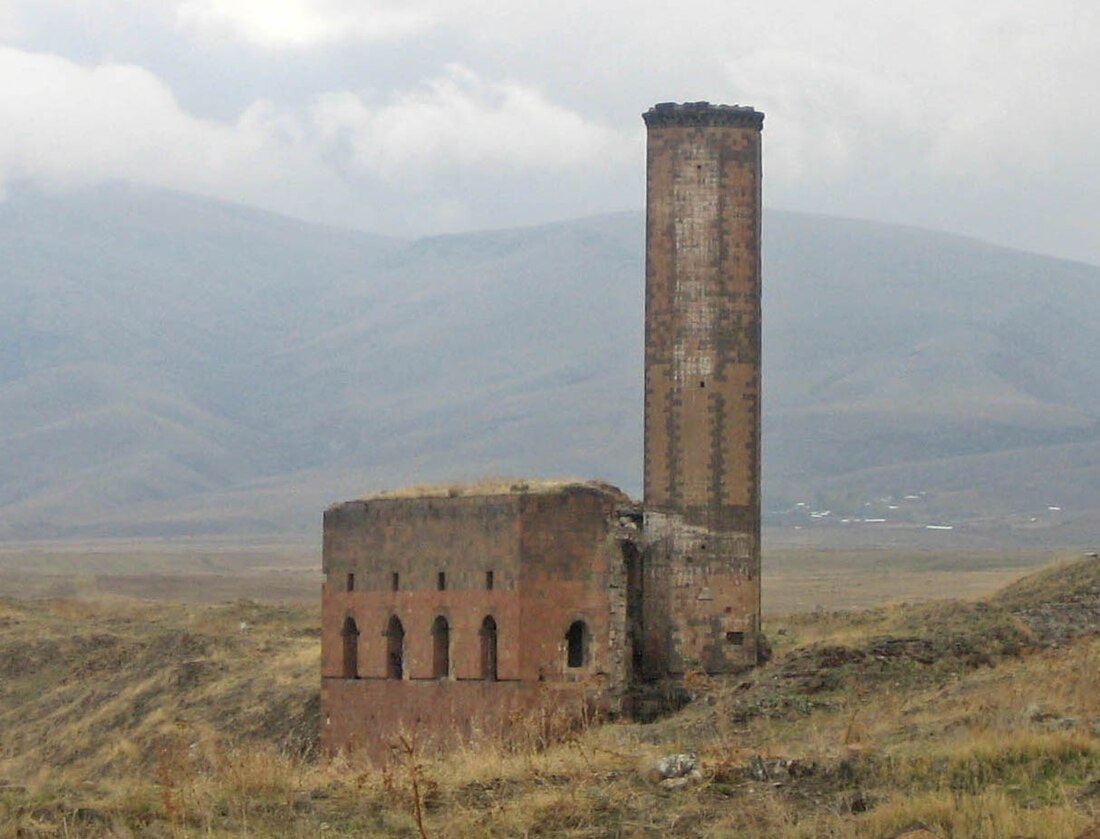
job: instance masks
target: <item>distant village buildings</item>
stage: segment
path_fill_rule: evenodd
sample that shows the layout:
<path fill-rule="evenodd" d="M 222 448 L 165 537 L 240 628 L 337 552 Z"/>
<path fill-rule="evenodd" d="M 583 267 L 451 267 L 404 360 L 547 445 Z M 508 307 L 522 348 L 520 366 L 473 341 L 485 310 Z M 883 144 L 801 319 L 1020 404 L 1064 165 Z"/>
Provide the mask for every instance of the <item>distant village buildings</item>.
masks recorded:
<path fill-rule="evenodd" d="M 403 732 L 444 747 L 478 735 L 495 735 L 538 709 L 595 708 L 628 713 L 694 671 L 729 674 L 755 665 L 760 651 L 761 114 L 751 108 L 700 103 L 659 104 L 643 115 L 648 131 L 646 241 L 644 501 L 639 504 L 614 487 L 598 483 L 527 482 L 376 497 L 332 505 L 324 516 L 322 623 L 322 742 L 328 750 L 363 749 L 379 755 Z"/>

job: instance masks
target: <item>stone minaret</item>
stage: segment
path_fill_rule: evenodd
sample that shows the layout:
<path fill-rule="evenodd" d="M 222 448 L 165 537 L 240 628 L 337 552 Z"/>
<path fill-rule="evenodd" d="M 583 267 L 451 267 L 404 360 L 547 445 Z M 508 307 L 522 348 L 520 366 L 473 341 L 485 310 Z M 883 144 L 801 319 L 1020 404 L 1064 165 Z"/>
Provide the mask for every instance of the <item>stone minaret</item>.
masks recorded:
<path fill-rule="evenodd" d="M 761 207 L 761 132 L 764 114 L 747 107 L 701 103 L 659 104 L 643 115 L 648 131 L 647 176 L 644 483 L 645 529 L 650 546 L 645 558 L 642 674 L 652 678 L 699 669 L 714 673 L 729 672 L 757 663 L 760 602 Z"/>

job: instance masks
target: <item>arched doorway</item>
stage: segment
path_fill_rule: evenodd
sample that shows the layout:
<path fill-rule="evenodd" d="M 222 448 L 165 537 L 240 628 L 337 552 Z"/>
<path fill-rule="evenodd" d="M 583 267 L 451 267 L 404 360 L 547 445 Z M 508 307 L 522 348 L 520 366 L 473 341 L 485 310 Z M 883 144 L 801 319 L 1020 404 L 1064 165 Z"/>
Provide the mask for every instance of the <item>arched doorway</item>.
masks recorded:
<path fill-rule="evenodd" d="M 403 679 L 404 640 L 405 634 L 400 620 L 394 614 L 389 621 L 385 633 L 387 639 L 386 650 L 386 673 L 388 679 Z"/>
<path fill-rule="evenodd" d="M 341 632 L 343 643 L 342 677 L 346 679 L 353 679 L 358 678 L 358 647 L 359 633 L 355 620 L 350 616 L 346 616 Z"/>
<path fill-rule="evenodd" d="M 489 681 L 497 681 L 497 626 L 492 616 L 486 616 L 482 623 L 480 632 L 481 650 L 481 663 L 482 679 Z"/>
<path fill-rule="evenodd" d="M 433 645 L 433 663 L 432 674 L 433 678 L 446 678 L 449 674 L 449 624 L 444 616 L 438 616 L 433 623 L 432 627 Z"/>

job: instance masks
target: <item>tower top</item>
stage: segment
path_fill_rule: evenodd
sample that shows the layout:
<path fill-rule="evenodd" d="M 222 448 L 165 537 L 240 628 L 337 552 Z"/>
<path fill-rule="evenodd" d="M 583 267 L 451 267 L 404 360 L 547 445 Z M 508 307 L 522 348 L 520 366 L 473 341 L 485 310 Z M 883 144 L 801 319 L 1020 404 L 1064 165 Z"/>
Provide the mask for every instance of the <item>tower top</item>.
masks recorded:
<path fill-rule="evenodd" d="M 704 101 L 699 102 L 677 103 L 669 102 L 657 104 L 644 114 L 643 118 L 647 127 L 676 125 L 689 126 L 729 126 L 762 129 L 764 114 L 749 106 L 712 104 Z"/>

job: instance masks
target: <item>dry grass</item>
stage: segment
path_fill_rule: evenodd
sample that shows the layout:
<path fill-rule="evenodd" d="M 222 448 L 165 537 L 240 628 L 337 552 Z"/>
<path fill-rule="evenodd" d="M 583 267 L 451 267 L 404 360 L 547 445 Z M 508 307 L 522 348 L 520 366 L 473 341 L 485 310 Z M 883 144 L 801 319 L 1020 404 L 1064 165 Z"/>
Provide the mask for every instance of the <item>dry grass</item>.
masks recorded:
<path fill-rule="evenodd" d="M 994 598 L 994 602 L 1007 608 L 1022 608 L 1034 604 L 1049 603 L 1078 596 L 1084 592 L 1094 591 L 1100 582 L 1100 561 L 1090 554 L 1083 557 L 1064 557 L 1031 574 L 1018 580 L 999 591 Z"/>
<path fill-rule="evenodd" d="M 447 756 L 427 754 L 411 738 L 387 763 L 372 765 L 353 755 L 327 759 L 314 753 L 318 651 L 315 611 L 236 602 L 213 607 L 111 601 L 0 602 L 0 836 L 664 836 L 885 837 L 918 821 L 943 837 L 1071 837 L 1100 817 L 1100 639 L 1089 635 L 1049 650 L 1008 642 L 1024 629 L 999 605 L 940 603 L 789 617 L 775 627 L 784 630 L 777 660 L 746 680 L 696 679 L 697 700 L 677 715 L 650 725 L 620 723 L 550 732 L 545 720 L 527 719 L 510 746 L 482 742 Z M 943 639 L 935 661 L 878 661 L 870 654 L 836 666 L 806 694 L 780 679 L 788 663 L 824 646 L 870 651 L 881 637 Z M 697 753 L 703 780 L 681 789 L 664 789 L 648 773 L 659 756 L 683 750 Z M 1050 594 L 1051 577 L 1042 577 L 1013 594 L 1016 606 Z"/>

